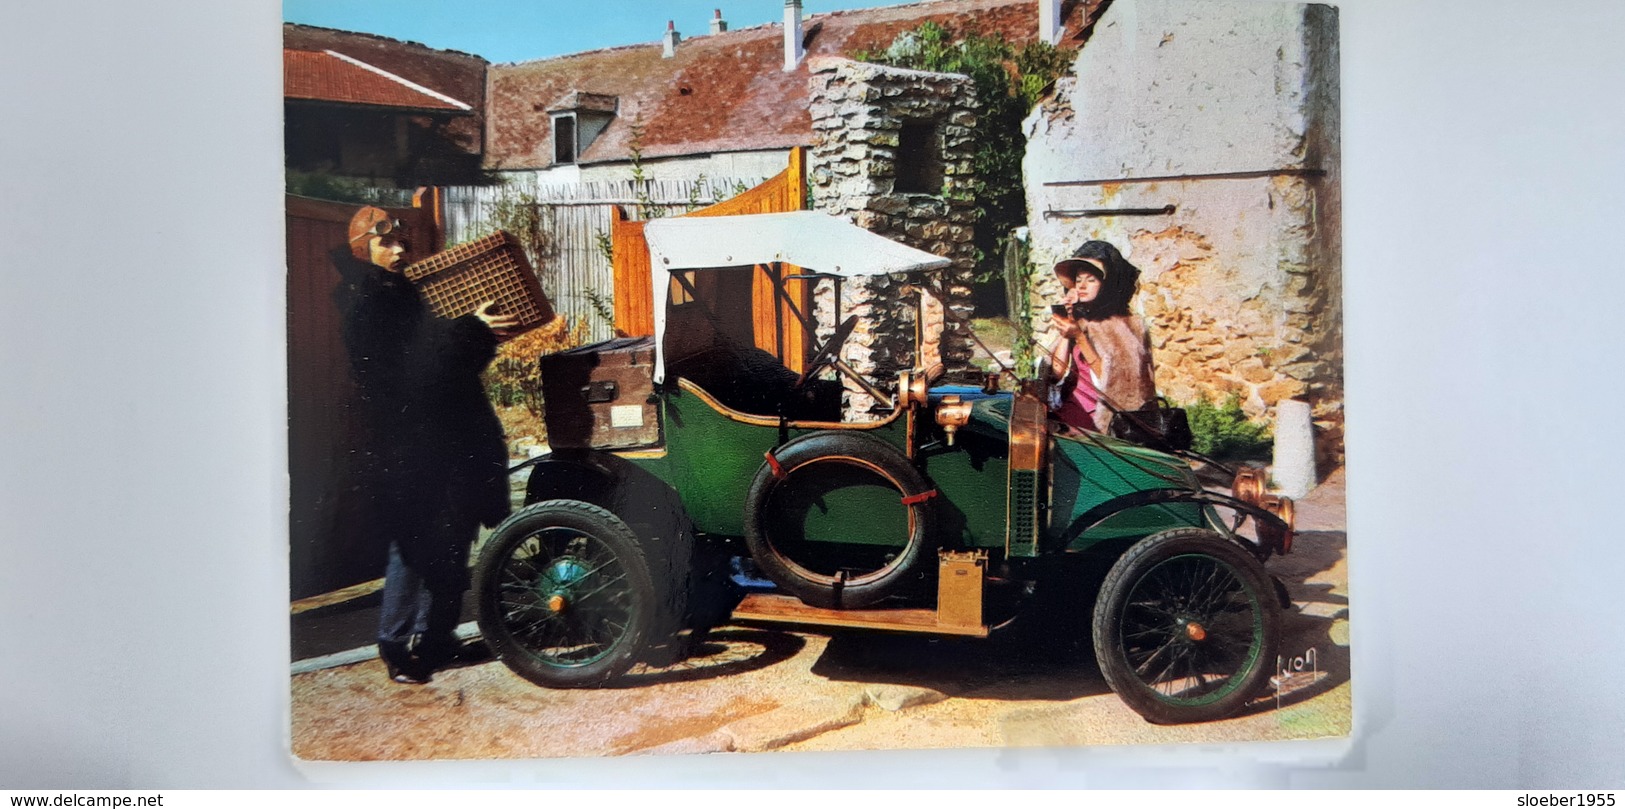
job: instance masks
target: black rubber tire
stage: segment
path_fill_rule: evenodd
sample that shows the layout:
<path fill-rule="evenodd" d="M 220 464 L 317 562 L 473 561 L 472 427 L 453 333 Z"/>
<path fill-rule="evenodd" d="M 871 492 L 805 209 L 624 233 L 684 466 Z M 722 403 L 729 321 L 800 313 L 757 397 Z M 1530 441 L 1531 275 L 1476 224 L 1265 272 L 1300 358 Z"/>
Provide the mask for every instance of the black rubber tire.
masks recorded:
<path fill-rule="evenodd" d="M 1093 620 L 1093 642 L 1097 661 L 1107 682 L 1125 703 L 1151 723 L 1176 724 L 1215 720 L 1232 715 L 1264 687 L 1273 671 L 1279 642 L 1279 609 L 1274 585 L 1260 562 L 1244 549 L 1215 532 L 1199 528 L 1180 528 L 1154 534 L 1130 547 L 1109 571 L 1097 597 Z"/>
<path fill-rule="evenodd" d="M 754 561 L 772 582 L 811 606 L 834 609 L 855 609 L 869 606 L 907 589 L 910 585 L 928 578 L 935 560 L 934 508 L 931 499 L 907 505 L 910 529 L 897 548 L 874 551 L 870 548 L 848 550 L 849 558 L 834 561 L 842 569 L 831 573 L 809 567 L 794 549 L 775 544 L 770 528 L 774 523 L 771 506 L 775 494 L 797 479 L 812 480 L 822 471 L 857 471 L 877 476 L 899 491 L 899 499 L 928 493 L 932 489 L 901 451 L 877 438 L 859 433 L 832 430 L 807 434 L 772 451 L 783 474 L 777 477 L 771 464 L 763 462 L 747 493 L 744 518 L 746 543 Z M 853 520 L 862 521 L 865 515 L 851 515 Z M 820 552 L 829 545 L 820 543 Z"/>
<path fill-rule="evenodd" d="M 553 688 L 594 687 L 614 679 L 640 660 L 651 634 L 658 602 L 647 559 L 634 532 L 614 514 L 593 504 L 572 500 L 551 500 L 529 505 L 504 521 L 488 539 L 474 571 L 480 631 L 495 654 L 514 672 L 536 684 Z"/>

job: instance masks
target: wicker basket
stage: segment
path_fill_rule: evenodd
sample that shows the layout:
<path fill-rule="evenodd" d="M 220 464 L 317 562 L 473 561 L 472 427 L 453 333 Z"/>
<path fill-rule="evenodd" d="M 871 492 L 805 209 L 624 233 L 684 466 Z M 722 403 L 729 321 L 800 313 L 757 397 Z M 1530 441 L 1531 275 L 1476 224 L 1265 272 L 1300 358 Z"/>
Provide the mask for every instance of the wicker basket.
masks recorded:
<path fill-rule="evenodd" d="M 508 339 L 554 320 L 555 314 L 517 241 L 507 233 L 500 232 L 458 245 L 407 266 L 404 271 L 406 278 L 418 287 L 431 311 L 439 317 L 454 318 L 471 313 L 486 301 L 496 301 L 492 313 L 514 315 L 519 324 L 503 338 Z"/>

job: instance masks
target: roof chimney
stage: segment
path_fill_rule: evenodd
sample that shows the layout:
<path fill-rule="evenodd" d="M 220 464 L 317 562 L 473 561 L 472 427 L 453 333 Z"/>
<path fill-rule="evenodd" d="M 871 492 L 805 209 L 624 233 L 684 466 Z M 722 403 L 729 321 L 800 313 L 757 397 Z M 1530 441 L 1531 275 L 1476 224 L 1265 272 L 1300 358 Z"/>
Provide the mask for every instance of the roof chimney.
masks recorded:
<path fill-rule="evenodd" d="M 1059 44 L 1062 31 L 1062 0 L 1039 0 L 1038 4 L 1039 12 L 1038 31 L 1040 40 L 1051 45 Z"/>
<path fill-rule="evenodd" d="M 680 34 L 675 30 L 674 21 L 669 20 L 667 29 L 663 38 L 663 58 L 672 58 L 675 54 L 676 47 L 680 40 Z"/>
<path fill-rule="evenodd" d="M 802 9 L 800 0 L 784 0 L 784 71 L 793 71 L 798 67 L 804 56 L 803 43 Z"/>
<path fill-rule="evenodd" d="M 723 20 L 720 9 L 715 9 L 713 18 L 710 22 L 710 34 L 716 34 L 728 31 L 727 23 Z"/>

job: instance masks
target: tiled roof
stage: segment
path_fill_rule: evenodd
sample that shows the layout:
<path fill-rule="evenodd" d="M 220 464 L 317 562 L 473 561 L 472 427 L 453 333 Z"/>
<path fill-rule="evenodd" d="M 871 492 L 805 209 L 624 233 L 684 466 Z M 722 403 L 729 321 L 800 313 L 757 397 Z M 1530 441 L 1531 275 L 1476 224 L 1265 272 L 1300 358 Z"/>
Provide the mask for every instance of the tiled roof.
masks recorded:
<path fill-rule="evenodd" d="M 550 111 L 575 91 L 617 97 L 616 118 L 579 158 L 582 163 L 628 160 L 634 140 L 634 122 L 641 122 L 640 152 L 646 158 L 734 151 L 784 148 L 811 144 L 807 59 L 883 49 L 900 33 L 932 20 L 958 32 L 994 35 L 1019 46 L 1037 38 L 1038 0 L 934 0 L 914 4 L 811 15 L 804 23 L 807 56 L 796 70 L 784 72 L 782 25 L 772 24 L 683 39 L 672 58 L 663 58 L 660 42 L 607 49 L 536 61 L 489 67 L 487 102 L 490 122 L 486 152 L 488 169 L 542 168 L 551 164 Z M 1067 3 L 1064 44 L 1078 45 L 1076 38 L 1099 1 Z"/>
<path fill-rule="evenodd" d="M 429 89 L 377 67 L 333 51 L 314 51 L 284 50 L 284 96 L 293 99 L 416 109 L 466 112 L 472 110 L 469 104 Z"/>
<path fill-rule="evenodd" d="M 483 112 L 484 102 L 486 60 L 466 53 L 432 48 L 418 43 L 402 41 L 376 35 L 287 23 L 284 27 L 284 48 L 299 51 L 333 51 L 372 65 L 423 87 L 471 105 L 477 113 Z"/>

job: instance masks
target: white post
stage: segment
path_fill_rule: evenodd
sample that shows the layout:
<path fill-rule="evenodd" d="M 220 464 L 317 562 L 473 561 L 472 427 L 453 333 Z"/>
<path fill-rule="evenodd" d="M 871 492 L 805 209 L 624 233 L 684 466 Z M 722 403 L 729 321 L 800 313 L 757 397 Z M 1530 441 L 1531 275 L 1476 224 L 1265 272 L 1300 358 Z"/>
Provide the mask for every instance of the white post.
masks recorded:
<path fill-rule="evenodd" d="M 1276 487 L 1283 495 L 1293 498 L 1301 498 L 1311 491 L 1316 483 L 1315 452 L 1310 404 L 1295 400 L 1282 400 L 1276 406 L 1276 422 L 1274 436 L 1274 461 L 1272 474 Z"/>

